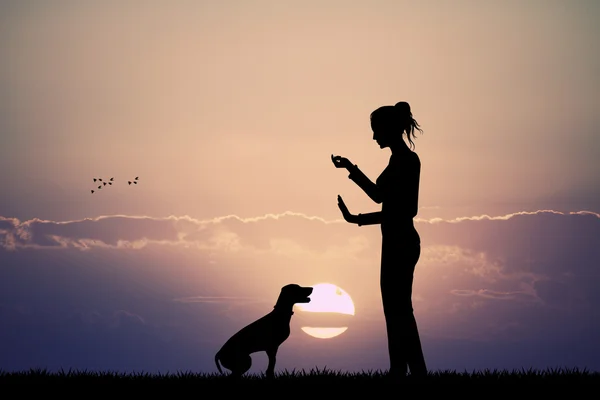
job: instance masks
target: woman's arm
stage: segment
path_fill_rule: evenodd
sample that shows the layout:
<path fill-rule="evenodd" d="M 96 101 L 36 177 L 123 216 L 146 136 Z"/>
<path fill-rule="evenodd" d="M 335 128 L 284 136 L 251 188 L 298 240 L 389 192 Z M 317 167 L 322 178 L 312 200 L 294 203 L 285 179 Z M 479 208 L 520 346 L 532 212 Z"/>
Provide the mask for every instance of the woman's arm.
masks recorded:
<path fill-rule="evenodd" d="M 351 214 L 341 196 L 338 194 L 338 206 L 343 216 L 345 221 L 353 224 L 357 224 L 359 226 L 366 225 L 381 224 L 381 212 L 376 212 L 364 214 L 359 214 L 357 215 Z"/>
<path fill-rule="evenodd" d="M 381 195 L 380 191 L 376 184 L 371 181 L 358 167 L 357 165 L 353 165 L 347 169 L 350 173 L 348 176 L 348 178 L 354 181 L 373 201 L 379 204 L 382 202 Z"/>
<path fill-rule="evenodd" d="M 357 223 L 359 227 L 365 225 L 370 225 L 381 224 L 381 211 L 377 211 L 377 212 L 368 213 L 364 214 L 358 214 L 356 217 L 356 223 Z"/>

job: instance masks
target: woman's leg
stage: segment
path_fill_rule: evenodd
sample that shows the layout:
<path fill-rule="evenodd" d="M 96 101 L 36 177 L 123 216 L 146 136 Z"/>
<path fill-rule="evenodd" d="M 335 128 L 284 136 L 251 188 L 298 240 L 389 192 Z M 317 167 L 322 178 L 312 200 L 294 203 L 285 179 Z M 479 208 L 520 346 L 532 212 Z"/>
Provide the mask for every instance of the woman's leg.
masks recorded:
<path fill-rule="evenodd" d="M 415 377 L 425 377 L 427 373 L 426 363 L 424 357 L 416 320 L 414 314 L 411 301 L 410 313 L 406 313 L 406 320 L 404 325 L 406 328 L 405 340 L 407 341 L 408 357 L 408 365 L 411 375 Z M 414 258 L 409 258 L 407 261 L 407 266 L 412 265 L 412 271 L 410 279 L 410 292 L 412 297 L 412 289 L 414 273 L 415 268 L 420 256 L 421 249 L 420 244 L 415 246 L 415 248 L 411 253 Z"/>
<path fill-rule="evenodd" d="M 411 245 L 404 244 L 396 238 L 387 237 L 383 239 L 382 252 L 380 286 L 381 286 L 383 306 L 386 323 L 391 374 L 405 377 L 408 365 L 412 376 L 425 376 L 427 372 L 415 318 L 413 313 L 412 300 L 412 290 L 414 270 L 420 256 L 420 244 L 416 243 Z"/>

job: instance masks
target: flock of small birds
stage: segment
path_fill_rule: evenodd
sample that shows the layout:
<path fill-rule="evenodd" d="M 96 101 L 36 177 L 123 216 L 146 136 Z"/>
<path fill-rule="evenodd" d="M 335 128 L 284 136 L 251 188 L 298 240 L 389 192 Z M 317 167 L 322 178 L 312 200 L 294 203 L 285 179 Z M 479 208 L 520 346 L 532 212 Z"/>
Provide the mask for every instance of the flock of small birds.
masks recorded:
<path fill-rule="evenodd" d="M 111 178 L 107 180 L 103 180 L 102 178 L 93 178 L 93 182 L 95 182 L 99 183 L 99 186 L 95 189 L 91 189 L 92 194 L 101 189 L 105 186 L 108 185 L 113 185 L 114 179 L 114 177 L 111 177 Z M 139 178 L 140 177 L 135 177 L 132 181 L 127 181 L 129 185 L 134 184 L 138 184 Z"/>

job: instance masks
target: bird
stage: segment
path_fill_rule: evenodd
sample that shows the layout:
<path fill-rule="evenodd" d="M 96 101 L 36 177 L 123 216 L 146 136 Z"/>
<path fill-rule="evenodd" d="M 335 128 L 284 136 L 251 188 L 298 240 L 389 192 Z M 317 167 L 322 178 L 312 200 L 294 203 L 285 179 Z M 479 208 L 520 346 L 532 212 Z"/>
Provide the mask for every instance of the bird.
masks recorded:
<path fill-rule="evenodd" d="M 93 188 L 91 191 L 92 195 L 94 192 Z"/>
<path fill-rule="evenodd" d="M 104 187 L 107 183 L 108 182 L 103 182 Z"/>
<path fill-rule="evenodd" d="M 113 181 L 114 179 L 114 177 L 112 177 L 111 176 L 110 181 Z"/>
<path fill-rule="evenodd" d="M 108 182 L 109 185 L 112 185 L 112 182 Z"/>
<path fill-rule="evenodd" d="M 128 181 L 128 183 L 130 186 L 132 182 L 130 181 Z"/>
<path fill-rule="evenodd" d="M 139 178 L 140 177 L 136 177 L 135 180 L 138 180 Z"/>
<path fill-rule="evenodd" d="M 98 180 L 95 178 L 93 178 L 93 181 L 96 182 Z"/>
<path fill-rule="evenodd" d="M 101 182 L 102 182 L 102 179 L 100 178 L 97 179 Z"/>
<path fill-rule="evenodd" d="M 103 186 L 98 186 L 98 189 L 101 189 L 102 187 Z"/>

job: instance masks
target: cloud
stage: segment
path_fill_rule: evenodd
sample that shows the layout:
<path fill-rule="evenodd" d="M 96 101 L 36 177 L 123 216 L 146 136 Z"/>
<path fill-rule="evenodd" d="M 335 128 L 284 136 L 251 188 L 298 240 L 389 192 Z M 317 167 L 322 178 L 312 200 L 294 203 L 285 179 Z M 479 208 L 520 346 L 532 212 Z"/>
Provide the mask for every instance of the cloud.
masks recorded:
<path fill-rule="evenodd" d="M 293 360 L 310 368 L 319 363 L 333 365 L 328 357 L 338 357 L 336 362 L 359 370 L 368 364 L 385 368 L 385 333 L 378 282 L 380 234 L 378 227 L 357 227 L 338 220 L 330 221 L 297 213 L 281 213 L 245 219 L 233 216 L 202 220 L 189 217 L 106 216 L 72 221 L 19 220 L 0 217 L 0 324 L 15 328 L 0 338 L 0 350 L 11 354 L 4 367 L 28 368 L 34 365 L 93 365 L 99 368 L 183 368 L 212 370 L 211 355 L 234 331 L 271 310 L 283 284 L 329 282 L 339 285 L 355 300 L 356 316 L 341 321 L 321 315 L 318 323 L 343 324 L 350 328 L 326 349 L 298 330 L 302 324 L 310 324 L 311 316 L 297 311 L 292 322 L 293 334 L 287 348 L 288 365 L 297 367 Z M 578 356 L 561 353 L 543 359 L 561 364 L 590 362 L 588 352 L 600 353 L 592 338 L 600 333 L 600 272 L 600 215 L 587 211 L 566 213 L 543 210 L 496 216 L 477 216 L 445 220 L 417 220 L 416 225 L 422 240 L 422 254 L 415 272 L 413 298 L 425 350 L 455 343 L 473 343 L 473 349 L 486 349 L 484 354 L 465 354 L 466 367 L 486 361 L 491 369 L 500 358 L 505 365 L 522 366 L 517 354 L 509 359 L 494 350 L 515 343 L 541 349 L 572 345 Z M 453 368 L 462 362 L 430 353 L 430 366 Z M 89 348 L 98 344 L 97 362 L 75 355 L 78 349 Z"/>
<path fill-rule="evenodd" d="M 521 296 L 525 297 L 527 300 L 531 295 L 526 292 L 497 292 L 487 289 L 481 289 L 479 290 L 451 290 L 451 293 L 458 296 L 464 296 L 468 297 L 477 296 L 488 299 L 507 300 L 512 300 L 516 299 Z"/>
<path fill-rule="evenodd" d="M 318 217 L 307 216 L 300 213 L 286 212 L 279 214 L 269 214 L 259 217 L 245 219 L 232 215 L 206 220 L 199 220 L 187 216 L 177 217 L 155 218 L 147 216 L 127 216 L 123 215 L 105 216 L 68 221 L 53 221 L 34 219 L 23 221 L 13 218 L 0 217 L 0 230 L 6 238 L 11 237 L 15 240 L 17 247 L 70 247 L 85 249 L 95 246 L 104 247 L 132 247 L 133 242 L 143 245 L 150 243 L 191 244 L 199 242 L 210 242 L 217 245 L 234 240 L 233 230 L 245 233 L 247 239 L 251 239 L 251 229 L 243 227 L 265 221 L 277 221 L 284 218 L 296 217 L 308 224 L 313 221 L 318 221 L 324 224 L 339 223 L 341 220 L 327 221 Z"/>

